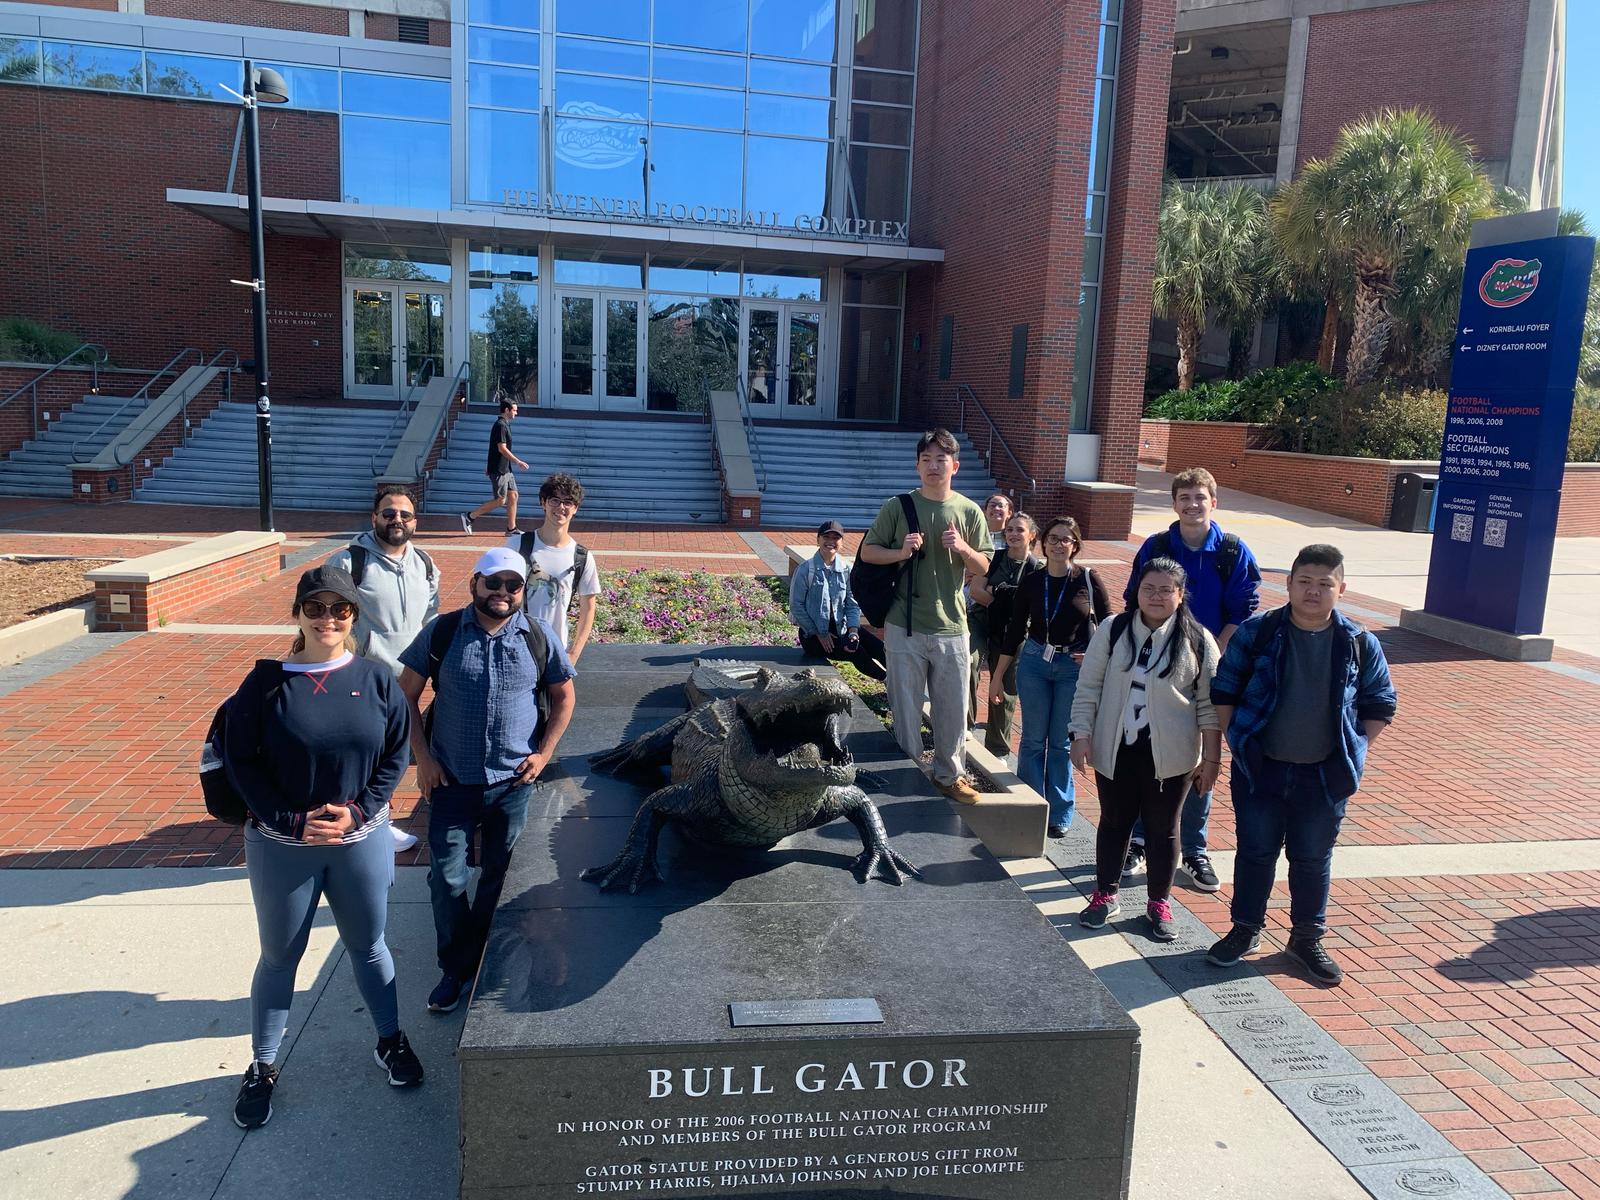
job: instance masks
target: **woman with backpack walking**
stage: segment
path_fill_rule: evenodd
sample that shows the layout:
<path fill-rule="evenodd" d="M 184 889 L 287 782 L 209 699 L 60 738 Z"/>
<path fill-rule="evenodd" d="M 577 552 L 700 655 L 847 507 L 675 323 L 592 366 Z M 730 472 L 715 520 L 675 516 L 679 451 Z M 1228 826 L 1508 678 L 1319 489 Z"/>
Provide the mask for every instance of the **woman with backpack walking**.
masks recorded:
<path fill-rule="evenodd" d="M 990 705 L 1004 703 L 1004 681 L 1014 661 L 1022 721 L 1018 760 L 1019 777 L 1048 800 L 1048 834 L 1056 839 L 1067 834 L 1074 808 L 1074 786 L 1069 755 L 1069 720 L 1080 665 L 1097 623 L 1105 621 L 1110 611 L 1107 593 L 1098 576 L 1074 562 L 1083 545 L 1080 530 L 1073 517 L 1063 516 L 1051 520 L 1044 530 L 1045 570 L 1026 575 L 1017 586 L 1001 653 L 991 672 Z"/>
<path fill-rule="evenodd" d="M 1176 871 L 1181 807 L 1191 785 L 1204 794 L 1215 784 L 1221 761 L 1221 727 L 1211 702 L 1210 687 L 1219 659 L 1216 643 L 1185 603 L 1186 572 L 1171 558 L 1154 557 L 1143 564 L 1134 581 L 1138 606 L 1099 628 L 1084 658 L 1071 715 L 1072 761 L 1076 769 L 1095 771 L 1101 814 L 1096 841 L 1096 889 L 1078 922 L 1085 928 L 1099 928 L 1120 911 L 1119 892 L 1122 866 L 1135 821 L 1142 818 L 1147 837 L 1147 917 L 1151 939 L 1164 943 L 1175 939 L 1169 896 Z"/>
<path fill-rule="evenodd" d="M 348 571 L 325 565 L 302 574 L 292 610 L 299 629 L 287 661 L 260 660 L 225 707 L 222 760 L 228 779 L 250 810 L 244 827 L 247 867 L 258 925 L 260 956 L 251 987 L 252 1055 L 232 1115 L 240 1128 L 253 1129 L 269 1122 L 278 1071 L 274 1064 L 285 1032 L 299 963 L 305 951 L 320 897 L 325 894 L 379 1039 L 373 1056 L 393 1087 L 420 1085 L 423 1069 L 399 1027 L 394 963 L 385 939 L 388 896 L 395 865 L 388 827 L 390 798 L 408 764 L 409 706 L 393 674 L 383 664 L 355 655 L 352 632 L 360 595 Z"/>

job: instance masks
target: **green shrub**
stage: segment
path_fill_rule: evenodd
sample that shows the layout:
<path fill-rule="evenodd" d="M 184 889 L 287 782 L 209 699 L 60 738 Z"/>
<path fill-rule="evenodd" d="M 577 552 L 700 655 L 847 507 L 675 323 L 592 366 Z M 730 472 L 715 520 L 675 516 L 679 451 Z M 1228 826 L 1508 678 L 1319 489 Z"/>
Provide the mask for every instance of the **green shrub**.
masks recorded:
<path fill-rule="evenodd" d="M 1219 379 L 1198 383 L 1187 392 L 1174 389 L 1154 398 L 1146 407 L 1145 416 L 1154 419 L 1201 421 L 1227 421 L 1236 419 L 1240 381 Z"/>
<path fill-rule="evenodd" d="M 1312 398 L 1300 412 L 1285 411 L 1276 423 L 1280 448 L 1316 454 L 1378 458 L 1426 460 L 1439 458 L 1448 399 L 1446 392 L 1430 389 L 1401 389 L 1389 384 L 1375 384 L 1323 393 Z"/>
<path fill-rule="evenodd" d="M 1574 405 L 1566 455 L 1568 462 L 1600 462 L 1600 407 L 1595 407 L 1590 396 L 1591 403 Z"/>
<path fill-rule="evenodd" d="M 1293 362 L 1257 371 L 1241 381 L 1238 394 L 1237 419 L 1268 424 L 1277 423 L 1284 412 L 1303 412 L 1316 398 L 1338 388 L 1337 378 L 1326 374 L 1313 362 Z"/>
<path fill-rule="evenodd" d="M 74 335 L 57 331 L 30 319 L 22 317 L 12 317 L 0 322 L 0 361 L 54 364 L 81 345 L 83 340 Z"/>

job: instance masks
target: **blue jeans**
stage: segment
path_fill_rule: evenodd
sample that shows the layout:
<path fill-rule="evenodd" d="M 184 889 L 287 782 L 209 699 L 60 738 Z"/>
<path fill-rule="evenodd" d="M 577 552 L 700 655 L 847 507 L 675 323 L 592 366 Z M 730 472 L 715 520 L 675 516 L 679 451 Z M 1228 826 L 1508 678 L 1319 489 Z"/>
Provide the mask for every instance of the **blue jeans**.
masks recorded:
<path fill-rule="evenodd" d="M 1346 808 L 1346 801 L 1328 799 L 1316 764 L 1287 764 L 1264 757 L 1249 782 L 1236 769 L 1232 778 L 1232 798 L 1235 811 L 1237 839 L 1231 916 L 1234 924 L 1256 930 L 1263 929 L 1279 851 L 1286 851 L 1293 931 L 1296 937 L 1319 938 L 1324 932 L 1330 884 L 1332 853 Z"/>
<path fill-rule="evenodd" d="M 440 970 L 467 981 L 475 975 L 515 844 L 526 822 L 528 804 L 534 786 L 512 779 L 492 785 L 441 784 L 432 791 L 428 838 L 431 860 L 429 880 Z M 481 831 L 481 872 L 475 896 L 469 903 L 467 895 L 469 874 L 468 855 L 474 831 Z"/>
<path fill-rule="evenodd" d="M 1208 854 L 1208 825 L 1212 802 L 1212 792 L 1199 793 L 1191 784 L 1182 806 L 1180 824 L 1180 845 L 1182 857 L 1186 858 Z M 1134 825 L 1131 840 L 1142 845 L 1146 839 L 1142 818 Z"/>
<path fill-rule="evenodd" d="M 1070 755 L 1069 722 L 1080 667 L 1069 654 L 1058 653 L 1051 662 L 1044 661 L 1043 646 L 1030 639 L 1024 642 L 1016 667 L 1016 688 L 1020 703 L 1022 720 L 1018 756 L 1018 774 L 1022 781 L 1043 796 L 1048 804 L 1048 822 L 1053 828 L 1070 826 L 1074 808 L 1074 784 Z"/>

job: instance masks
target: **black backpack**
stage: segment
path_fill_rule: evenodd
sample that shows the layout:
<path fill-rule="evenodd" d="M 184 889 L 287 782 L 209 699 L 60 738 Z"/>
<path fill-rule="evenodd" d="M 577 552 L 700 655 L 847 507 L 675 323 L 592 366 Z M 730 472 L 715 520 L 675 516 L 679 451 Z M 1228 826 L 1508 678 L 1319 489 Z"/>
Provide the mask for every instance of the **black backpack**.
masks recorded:
<path fill-rule="evenodd" d="M 229 825 L 244 826 L 250 815 L 247 803 L 229 778 L 225 767 L 226 755 L 225 730 L 228 705 L 247 695 L 259 713 L 282 687 L 283 680 L 282 663 L 275 659 L 257 660 L 255 669 L 246 677 L 236 694 L 223 701 L 215 713 L 202 748 L 199 773 L 201 788 L 207 810 L 212 817 Z M 275 677 L 270 685 L 264 685 L 263 668 L 270 668 Z"/>
<path fill-rule="evenodd" d="M 910 578 L 910 594 L 915 595 L 914 569 L 915 555 L 911 560 L 881 564 L 868 563 L 858 552 L 850 574 L 851 592 L 867 624 L 880 628 L 884 626 L 902 578 Z M 911 492 L 898 495 L 908 526 L 908 534 L 921 532 Z M 906 616 L 907 633 L 912 632 L 909 597 Z"/>
<path fill-rule="evenodd" d="M 576 589 L 581 583 L 589 552 L 582 543 L 578 541 L 575 545 L 573 565 L 559 575 L 552 577 L 553 581 L 558 583 L 570 574 L 573 581 L 572 596 L 576 596 Z M 530 530 L 522 534 L 519 543 L 519 552 L 531 570 L 536 531 Z M 527 599 L 525 594 L 523 607 L 526 607 Z"/>
<path fill-rule="evenodd" d="M 352 541 L 347 547 L 350 557 L 350 574 L 355 585 L 359 588 L 363 580 L 370 554 L 366 548 Z M 435 567 L 430 557 L 413 545 L 412 550 L 422 559 L 425 566 L 427 584 L 433 585 L 435 578 Z"/>
<path fill-rule="evenodd" d="M 428 679 L 437 693 L 442 662 L 468 609 L 459 609 L 436 618 L 429 641 Z M 548 723 L 550 712 L 548 689 L 542 679 L 548 656 L 548 642 L 538 621 L 528 620 L 522 633 L 539 674 L 539 681 L 535 690 L 536 701 L 541 729 Z M 434 705 L 432 701 L 423 716 L 425 734 L 431 735 Z"/>
<path fill-rule="evenodd" d="M 1225 588 L 1240 558 L 1242 545 L 1240 537 L 1233 533 L 1223 533 L 1221 543 L 1216 556 L 1215 565 Z M 1153 535 L 1145 541 L 1151 548 L 1150 557 L 1174 557 L 1172 551 L 1171 532 L 1170 528 Z"/>

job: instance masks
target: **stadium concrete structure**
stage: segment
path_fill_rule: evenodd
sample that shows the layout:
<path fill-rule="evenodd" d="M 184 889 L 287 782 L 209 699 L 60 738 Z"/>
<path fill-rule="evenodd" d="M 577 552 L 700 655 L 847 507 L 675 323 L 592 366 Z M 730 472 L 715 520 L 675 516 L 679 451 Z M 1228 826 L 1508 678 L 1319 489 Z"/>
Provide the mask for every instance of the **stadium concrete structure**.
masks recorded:
<path fill-rule="evenodd" d="M 1127 534 L 1148 354 L 1155 213 L 1164 175 L 1283 182 L 1350 118 L 1379 104 L 1422 104 L 1464 131 L 1497 176 L 1543 201 L 1559 196 L 1563 0 L 532 0 L 387 0 L 370 10 L 317 0 L 88 0 L 0 6 L 0 318 L 21 315 L 107 346 L 117 364 L 155 368 L 183 346 L 251 351 L 248 295 L 228 282 L 249 273 L 236 89 L 247 57 L 284 75 L 291 100 L 261 113 L 274 402 L 293 405 L 398 405 L 420 377 L 467 369 L 474 401 L 511 394 L 529 411 L 597 422 L 699 421 L 707 390 L 743 390 L 754 425 L 826 425 L 833 435 L 959 422 L 1000 485 L 1025 490 L 1036 512 L 1074 511 L 1097 536 Z"/>

